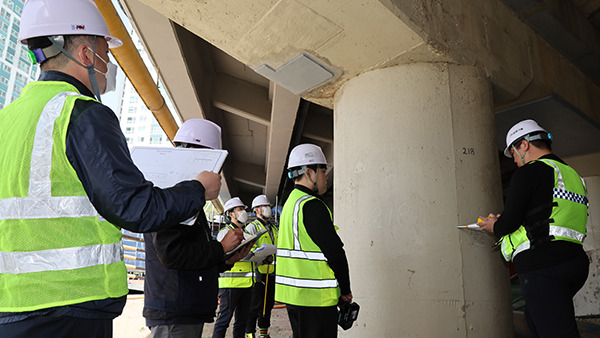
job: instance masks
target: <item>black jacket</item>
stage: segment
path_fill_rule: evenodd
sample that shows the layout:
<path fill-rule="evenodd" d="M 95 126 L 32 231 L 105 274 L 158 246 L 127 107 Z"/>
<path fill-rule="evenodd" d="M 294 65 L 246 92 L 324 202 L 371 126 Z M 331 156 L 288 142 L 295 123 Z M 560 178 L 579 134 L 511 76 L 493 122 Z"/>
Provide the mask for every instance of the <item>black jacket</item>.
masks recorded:
<path fill-rule="evenodd" d="M 128 147 L 117 118 L 112 110 L 103 104 L 93 101 L 77 100 L 72 111 L 66 137 L 66 156 L 76 172 L 90 200 L 100 215 L 116 226 L 135 232 L 148 232 L 175 225 L 191 217 L 201 210 L 204 204 L 204 188 L 200 182 L 193 180 L 182 182 L 170 188 L 162 189 L 153 186 L 133 164 Z M 34 315 L 49 315 L 53 313 L 63 313 L 68 316 L 91 318 L 111 319 L 121 314 L 126 300 L 124 296 L 116 299 L 107 299 L 82 303 L 69 306 L 22 313 L 0 313 L 0 324 L 24 319 Z M 74 85 L 82 95 L 94 97 L 90 90 L 79 81 L 71 76 L 57 71 L 46 71 L 41 73 L 39 81 L 62 81 Z"/>
<path fill-rule="evenodd" d="M 181 224 L 175 227 L 144 234 L 146 246 L 146 274 L 144 286 L 145 304 L 143 312 L 147 326 L 178 324 L 195 324 L 213 321 L 217 305 L 219 272 L 228 270 L 232 266 L 226 266 L 223 260 L 224 254 L 222 245 L 217 241 L 212 239 L 205 216 L 201 211 L 196 221 L 192 226 Z"/>

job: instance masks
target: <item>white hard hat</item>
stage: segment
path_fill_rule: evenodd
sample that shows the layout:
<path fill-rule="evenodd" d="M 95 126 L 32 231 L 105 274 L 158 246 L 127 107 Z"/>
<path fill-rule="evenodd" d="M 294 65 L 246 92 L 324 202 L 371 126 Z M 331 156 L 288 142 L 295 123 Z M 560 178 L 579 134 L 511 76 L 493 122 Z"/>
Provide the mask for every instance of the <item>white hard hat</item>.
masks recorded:
<path fill-rule="evenodd" d="M 90 0 L 29 0 L 25 2 L 22 12 L 19 35 L 19 41 L 23 44 L 27 45 L 27 39 L 36 37 L 61 35 L 84 35 L 101 36 L 105 38 L 110 49 L 122 46 L 121 40 L 110 35 L 106 22 L 94 2 Z"/>
<path fill-rule="evenodd" d="M 522 137 L 528 135 L 535 134 L 537 135 L 530 138 L 529 137 L 529 141 L 542 139 L 547 140 L 552 140 L 551 136 L 546 130 L 539 126 L 537 122 L 531 119 L 527 119 L 517 123 L 509 130 L 506 136 L 506 147 L 503 154 L 507 157 L 512 158 L 512 156 L 510 153 L 510 148 L 513 143 Z"/>
<path fill-rule="evenodd" d="M 287 169 L 289 169 L 306 165 L 319 165 L 317 164 L 329 165 L 326 160 L 321 148 L 315 144 L 301 144 L 294 147 L 290 153 Z"/>
<path fill-rule="evenodd" d="M 198 145 L 214 149 L 221 149 L 221 128 L 213 122 L 205 119 L 196 118 L 194 119 L 190 119 L 185 121 L 178 130 L 172 142 L 178 142 Z"/>
<path fill-rule="evenodd" d="M 224 214 L 226 214 L 231 210 L 237 207 L 244 207 L 245 210 L 247 207 L 241 200 L 239 197 L 233 197 L 225 203 L 224 208 Z"/>
<path fill-rule="evenodd" d="M 266 195 L 259 195 L 255 197 L 252 202 L 252 209 L 259 206 L 263 206 L 265 205 L 270 206 L 271 204 Z"/>

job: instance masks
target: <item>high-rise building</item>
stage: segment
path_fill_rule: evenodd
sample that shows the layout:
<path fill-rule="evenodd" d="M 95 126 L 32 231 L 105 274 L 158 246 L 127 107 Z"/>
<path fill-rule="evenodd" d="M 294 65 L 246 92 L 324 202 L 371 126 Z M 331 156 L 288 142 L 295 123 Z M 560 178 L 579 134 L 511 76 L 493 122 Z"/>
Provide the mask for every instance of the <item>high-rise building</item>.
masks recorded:
<path fill-rule="evenodd" d="M 0 109 L 17 98 L 18 98 L 24 86 L 29 82 L 36 79 L 39 73 L 39 67 L 33 64 L 29 61 L 27 48 L 18 42 L 18 35 L 20 23 L 20 17 L 22 12 L 24 1 L 18 0 L 2 0 L 0 7 Z"/>
<path fill-rule="evenodd" d="M 119 87 L 120 106 L 120 110 L 117 114 L 120 120 L 121 128 L 126 138 L 129 147 L 142 145 L 159 146 L 172 146 L 172 145 L 152 113 L 146 106 L 129 80 L 126 77 L 123 85 Z M 130 34 L 141 56 L 148 68 L 156 83 L 157 76 L 157 72 L 151 65 L 148 55 L 142 45 L 142 44 L 135 31 L 131 30 Z M 167 98 L 166 93 L 162 90 L 163 97 Z"/>

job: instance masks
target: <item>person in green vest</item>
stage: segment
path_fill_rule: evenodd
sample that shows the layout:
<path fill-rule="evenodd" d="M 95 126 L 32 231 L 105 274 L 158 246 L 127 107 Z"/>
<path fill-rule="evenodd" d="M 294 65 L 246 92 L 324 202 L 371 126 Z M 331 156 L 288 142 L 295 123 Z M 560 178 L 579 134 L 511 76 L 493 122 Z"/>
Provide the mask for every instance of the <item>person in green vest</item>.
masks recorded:
<path fill-rule="evenodd" d="M 27 85 L 19 97 L 0 111 L 0 244 L 0 337 L 113 337 L 113 319 L 123 313 L 128 289 L 120 227 L 137 232 L 155 231 L 175 225 L 201 211 L 205 201 L 217 197 L 220 189 L 220 174 L 202 171 L 195 179 L 181 182 L 171 188 L 161 189 L 153 186 L 132 162 L 126 141 L 114 112 L 100 102 L 100 95 L 114 88 L 116 66 L 109 61 L 109 48 L 119 47 L 123 42 L 110 34 L 104 19 L 93 1 L 83 0 L 28 0 L 24 6 L 20 23 L 19 41 L 29 48 L 30 61 L 40 63 L 41 74 L 38 80 Z"/>
<path fill-rule="evenodd" d="M 294 180 L 295 185 L 284 205 L 281 213 L 279 235 L 277 246 L 277 257 L 275 301 L 286 304 L 294 338 L 324 338 L 337 337 L 337 306 L 340 300 L 351 303 L 353 297 L 350 287 L 350 282 L 348 264 L 342 242 L 336 232 L 331 211 L 319 196 L 327 191 L 327 169 L 329 165 L 320 147 L 313 144 L 301 144 L 292 149 L 288 162 L 289 178 Z"/>
<path fill-rule="evenodd" d="M 252 298 L 249 318 L 246 327 L 246 334 L 247 338 L 254 338 L 257 322 L 259 330 L 259 337 L 269 337 L 268 332 L 270 325 L 271 312 L 274 305 L 275 279 L 275 265 L 273 254 L 266 259 L 257 268 L 257 282 L 254 286 L 252 292 Z M 276 226 L 269 221 L 271 214 L 271 204 L 266 195 L 257 195 L 252 202 L 252 208 L 255 213 L 257 218 L 246 226 L 245 231 L 253 235 L 263 231 L 268 231 L 260 237 L 253 248 L 254 251 L 264 245 L 277 245 L 278 231 Z"/>
<path fill-rule="evenodd" d="M 255 279 L 254 274 L 254 263 L 242 260 L 235 263 L 231 269 L 220 274 L 219 281 L 219 310 L 213 331 L 213 338 L 221 338 L 225 337 L 226 331 L 235 312 L 235 321 L 233 327 L 233 338 L 243 338 L 245 334 L 245 327 L 249 316 L 252 288 Z M 237 228 L 244 230 L 244 226 L 248 219 L 248 215 L 246 211 L 247 206 L 243 203 L 239 197 L 233 197 L 224 204 L 224 213 L 227 217 L 228 224 L 220 230 L 216 237 L 219 242 L 232 230 Z M 253 243 L 251 243 L 244 249 L 247 254 Z M 245 238 L 252 236 L 244 231 Z"/>
<path fill-rule="evenodd" d="M 520 282 L 523 297 L 525 301 L 525 317 L 533 337 L 579 337 L 573 302 L 573 298 L 585 283 L 588 276 L 589 260 L 582 246 L 585 237 L 589 206 L 584 180 L 561 159 L 551 152 L 552 136 L 534 120 L 528 119 L 515 124 L 507 133 L 504 155 L 512 158 L 518 167 L 512 176 L 504 209 L 500 215 L 491 213 L 477 224 L 484 230 L 495 234 L 500 240 L 502 253 L 506 261 L 513 263 Z"/>

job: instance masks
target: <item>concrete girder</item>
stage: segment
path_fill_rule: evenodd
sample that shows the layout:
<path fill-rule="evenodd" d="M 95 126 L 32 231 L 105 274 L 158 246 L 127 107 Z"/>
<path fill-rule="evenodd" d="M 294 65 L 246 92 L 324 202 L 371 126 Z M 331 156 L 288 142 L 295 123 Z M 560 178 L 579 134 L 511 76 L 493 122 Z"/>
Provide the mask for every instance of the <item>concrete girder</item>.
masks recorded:
<path fill-rule="evenodd" d="M 218 73 L 215 79 L 214 88 L 213 105 L 218 108 L 259 123 L 268 126 L 270 125 L 271 105 L 268 101 L 268 92 L 266 89 L 235 78 L 226 74 Z"/>
<path fill-rule="evenodd" d="M 198 74 L 191 74 L 186 64 L 184 54 L 180 47 L 179 40 L 171 22 L 160 13 L 137 0 L 122 1 L 122 7 L 130 19 L 137 28 L 137 32 L 152 60 L 162 67 L 158 67 L 160 76 L 170 95 L 173 103 L 184 120 L 194 117 L 205 118 L 205 113 L 192 80 L 194 78 L 199 77 Z M 152 51 L 170 50 L 169 54 Z"/>
<path fill-rule="evenodd" d="M 264 175 L 265 168 L 262 166 L 250 163 L 238 162 L 233 170 L 232 177 L 234 180 L 258 187 L 264 188 L 265 184 L 265 180 Z"/>
<path fill-rule="evenodd" d="M 267 143 L 266 174 L 264 192 L 272 203 L 275 204 L 275 196 L 277 195 L 281 178 L 286 166 L 287 153 L 295 123 L 300 99 L 300 97 L 277 85 L 271 85 L 272 98 L 271 121 Z"/>

